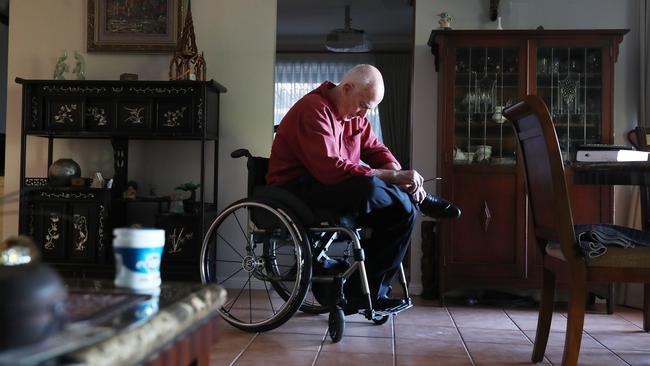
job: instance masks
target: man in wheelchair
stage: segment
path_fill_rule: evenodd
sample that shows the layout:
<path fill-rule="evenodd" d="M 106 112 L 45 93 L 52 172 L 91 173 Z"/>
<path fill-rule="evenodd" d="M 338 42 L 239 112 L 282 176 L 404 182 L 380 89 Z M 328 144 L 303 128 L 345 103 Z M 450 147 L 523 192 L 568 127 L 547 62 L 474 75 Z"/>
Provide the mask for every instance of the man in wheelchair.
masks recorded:
<path fill-rule="evenodd" d="M 404 170 L 389 150 L 376 137 L 366 116 L 368 110 L 376 107 L 383 99 L 384 85 L 381 73 L 372 65 L 362 64 L 349 70 L 338 85 L 328 81 L 306 95 L 293 106 L 282 120 L 273 143 L 266 179 L 268 185 L 283 187 L 296 195 L 311 207 L 331 210 L 337 214 L 355 214 L 358 224 L 369 229 L 370 235 L 362 240 L 370 290 L 374 307 L 379 310 L 394 308 L 404 303 L 404 299 L 389 297 L 390 285 L 406 253 L 417 211 L 432 218 L 456 218 L 460 216 L 460 209 L 451 202 L 427 193 L 423 187 L 423 178 L 416 170 Z M 347 300 L 346 312 L 352 312 L 363 304 L 359 279 L 346 282 L 345 291 Z"/>

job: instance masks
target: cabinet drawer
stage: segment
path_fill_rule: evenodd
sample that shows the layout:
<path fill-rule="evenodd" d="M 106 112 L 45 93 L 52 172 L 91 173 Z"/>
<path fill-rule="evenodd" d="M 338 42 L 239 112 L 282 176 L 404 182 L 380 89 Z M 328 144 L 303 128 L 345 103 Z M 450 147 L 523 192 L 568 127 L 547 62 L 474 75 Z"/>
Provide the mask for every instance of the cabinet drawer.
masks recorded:
<path fill-rule="evenodd" d="M 41 250 L 43 257 L 46 261 L 95 262 L 102 263 L 107 260 L 108 223 L 107 219 L 109 208 L 108 204 L 110 191 L 101 189 L 62 189 L 44 188 L 28 192 L 26 197 L 27 211 L 25 232 L 33 238 Z"/>
<path fill-rule="evenodd" d="M 195 215 L 175 214 L 156 214 L 156 227 L 164 229 L 166 238 L 162 262 L 164 267 L 164 263 L 198 263 L 198 255 L 201 242 L 201 238 L 199 224 L 199 217 Z"/>
<path fill-rule="evenodd" d="M 81 99 L 75 98 L 48 98 L 46 111 L 47 125 L 51 130 L 75 131 L 79 131 L 83 129 L 83 103 Z"/>
<path fill-rule="evenodd" d="M 191 134 L 193 131 L 193 120 L 194 122 L 192 103 L 191 99 L 173 98 L 175 99 L 161 99 L 156 101 L 156 131 L 158 135 L 167 134 L 171 135 L 180 134 Z"/>
<path fill-rule="evenodd" d="M 148 132 L 152 131 L 152 120 L 151 116 L 152 104 L 152 100 L 120 100 L 116 102 L 117 118 L 117 127 L 120 132 L 124 131 L 131 132 L 137 131 Z"/>

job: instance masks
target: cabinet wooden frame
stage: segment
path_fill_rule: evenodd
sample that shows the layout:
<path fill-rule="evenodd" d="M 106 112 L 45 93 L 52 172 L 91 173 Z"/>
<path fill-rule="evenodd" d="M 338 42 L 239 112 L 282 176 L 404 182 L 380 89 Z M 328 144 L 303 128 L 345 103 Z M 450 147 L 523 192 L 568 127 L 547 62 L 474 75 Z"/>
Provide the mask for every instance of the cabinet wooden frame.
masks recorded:
<path fill-rule="evenodd" d="M 541 263 L 538 248 L 530 232 L 532 228 L 523 174 L 518 163 L 510 164 L 460 163 L 454 160 L 456 145 L 457 104 L 459 99 L 456 82 L 459 73 L 457 59 L 458 49 L 485 49 L 487 61 L 489 48 L 517 49 L 516 69 L 518 84 L 511 96 L 512 102 L 538 92 L 538 51 L 545 47 L 599 49 L 600 84 L 599 109 L 600 125 L 593 135 L 599 137 L 599 143 L 613 143 L 613 112 L 614 64 L 617 58 L 619 45 L 627 30 L 604 30 L 433 30 L 429 40 L 438 76 L 437 115 L 437 175 L 444 178 L 438 182 L 437 192 L 460 205 L 463 214 L 459 220 L 440 223 L 437 233 L 439 256 L 439 291 L 441 295 L 454 288 L 536 288 L 541 282 Z M 578 186 L 570 183 L 569 187 L 576 223 L 611 222 L 613 218 L 612 187 Z M 567 181 L 572 182 L 572 169 L 567 165 Z M 500 69 L 502 81 L 507 71 Z M 512 151 L 517 157 L 516 142 Z"/>

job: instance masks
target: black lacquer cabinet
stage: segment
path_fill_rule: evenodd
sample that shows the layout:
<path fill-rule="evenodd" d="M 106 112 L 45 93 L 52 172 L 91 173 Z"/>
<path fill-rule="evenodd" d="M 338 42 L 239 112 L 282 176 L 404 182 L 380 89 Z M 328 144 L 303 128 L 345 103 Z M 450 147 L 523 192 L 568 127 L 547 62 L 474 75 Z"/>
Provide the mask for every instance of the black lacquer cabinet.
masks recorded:
<path fill-rule="evenodd" d="M 215 81 L 194 81 L 28 80 L 16 78 L 17 83 L 22 84 L 23 94 L 20 174 L 21 192 L 19 233 L 32 236 L 41 250 L 44 259 L 66 275 L 79 276 L 112 276 L 114 270 L 111 245 L 113 228 L 136 223 L 164 228 L 166 232 L 165 252 L 163 256 L 163 279 L 199 280 L 198 257 L 207 222 L 216 212 L 218 152 L 219 98 L 227 89 Z M 193 140 L 201 144 L 200 156 L 195 157 L 201 164 L 201 188 L 206 186 L 206 155 L 213 146 L 213 198 L 208 198 L 200 188 L 192 211 L 181 214 L 168 212 L 169 202 L 162 198 L 139 198 L 127 201 L 121 197 L 128 181 L 129 140 Z M 54 145 L 57 139 L 110 139 L 113 148 L 114 170 L 112 188 L 68 187 L 51 186 L 46 177 L 26 177 L 27 136 L 46 138 L 48 142 L 47 166 L 52 165 Z M 153 203 L 156 208 L 152 211 L 138 209 Z"/>

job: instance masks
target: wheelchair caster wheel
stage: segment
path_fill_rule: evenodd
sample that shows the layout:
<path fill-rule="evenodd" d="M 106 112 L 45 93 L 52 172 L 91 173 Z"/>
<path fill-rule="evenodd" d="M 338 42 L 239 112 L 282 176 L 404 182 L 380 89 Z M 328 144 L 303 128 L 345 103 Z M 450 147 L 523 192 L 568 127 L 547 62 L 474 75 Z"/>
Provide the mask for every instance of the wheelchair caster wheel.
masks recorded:
<path fill-rule="evenodd" d="M 330 311 L 328 323 L 328 332 L 330 337 L 334 343 L 338 342 L 342 339 L 345 328 L 345 316 L 344 312 L 341 308 L 337 306 L 336 308 Z"/>
<path fill-rule="evenodd" d="M 380 325 L 384 324 L 389 320 L 389 316 L 387 315 L 385 316 L 381 316 L 373 318 L 372 320 L 375 325 Z"/>

